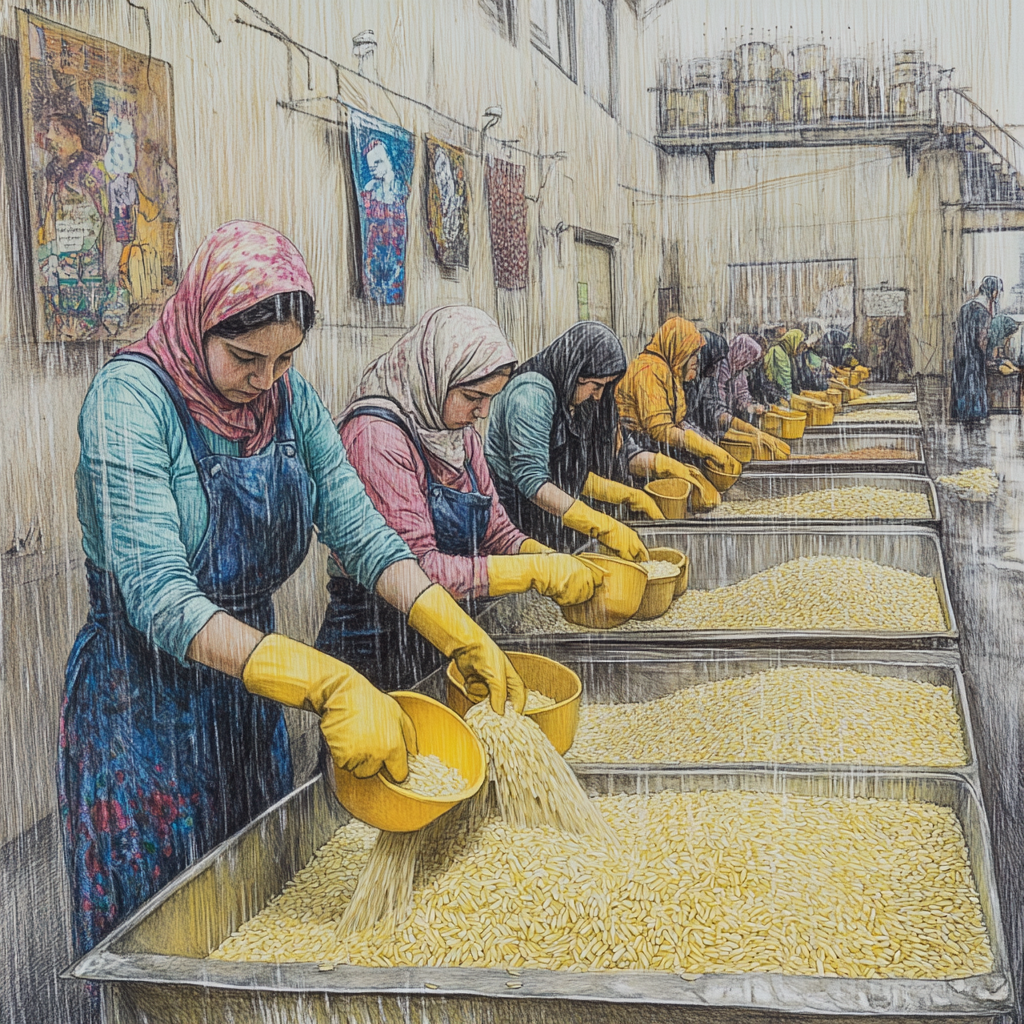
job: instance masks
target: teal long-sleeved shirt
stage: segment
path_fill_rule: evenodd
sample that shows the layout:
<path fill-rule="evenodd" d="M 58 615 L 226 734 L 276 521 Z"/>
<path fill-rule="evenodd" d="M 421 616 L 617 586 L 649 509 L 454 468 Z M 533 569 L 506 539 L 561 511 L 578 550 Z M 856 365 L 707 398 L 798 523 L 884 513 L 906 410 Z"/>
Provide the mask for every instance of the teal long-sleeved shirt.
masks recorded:
<path fill-rule="evenodd" d="M 532 500 L 543 485 L 551 480 L 550 465 L 550 440 L 557 399 L 553 384 L 541 374 L 526 373 L 514 378 L 492 401 L 484 453 L 493 477 L 515 487 L 525 498 Z"/>
<path fill-rule="evenodd" d="M 201 591 L 190 565 L 207 529 L 209 508 L 187 440 L 173 402 L 153 372 L 137 363 L 110 362 L 96 374 L 79 416 L 80 459 L 76 473 L 77 501 L 85 554 L 98 568 L 114 573 L 131 623 L 161 648 L 184 662 L 188 645 L 219 607 Z M 322 542 L 337 554 L 347 574 L 368 589 L 374 589 L 381 574 L 392 563 L 414 557 L 408 547 L 377 512 L 350 464 L 332 418 L 311 385 L 294 370 L 289 371 L 293 398 L 291 412 L 298 452 L 310 476 L 312 514 Z M 237 457 L 240 446 L 198 425 L 213 453 Z"/>

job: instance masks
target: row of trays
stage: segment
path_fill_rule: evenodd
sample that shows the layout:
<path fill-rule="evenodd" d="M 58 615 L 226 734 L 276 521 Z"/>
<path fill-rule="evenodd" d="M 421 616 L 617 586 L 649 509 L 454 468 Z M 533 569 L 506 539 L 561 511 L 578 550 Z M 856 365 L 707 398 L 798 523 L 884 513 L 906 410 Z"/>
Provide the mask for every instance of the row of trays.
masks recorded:
<path fill-rule="evenodd" d="M 804 1022 L 908 1021 L 978 1021 L 1007 1013 L 1014 1001 L 965 687 L 956 646 L 958 634 L 937 533 L 941 511 L 926 473 L 919 430 L 900 425 L 889 431 L 819 427 L 793 446 L 796 452 L 899 444 L 914 450 L 913 466 L 889 460 L 870 476 L 843 459 L 801 473 L 776 462 L 742 476 L 730 498 L 784 497 L 824 486 L 892 486 L 926 495 L 932 515 L 923 521 L 878 524 L 716 520 L 638 526 L 647 545 L 675 547 L 689 555 L 701 589 L 724 586 L 790 559 L 819 554 L 864 558 L 934 578 L 946 629 L 929 633 L 844 631 L 737 630 L 519 635 L 515 628 L 527 597 L 514 596 L 491 603 L 479 619 L 504 648 L 544 654 L 575 670 L 583 682 L 583 704 L 655 700 L 687 687 L 786 666 L 830 667 L 915 680 L 950 690 L 966 757 L 965 765 L 939 769 L 883 765 L 734 763 L 572 764 L 585 789 L 592 795 L 727 790 L 924 801 L 951 808 L 963 829 L 994 959 L 992 972 L 956 980 L 859 979 L 755 974 L 681 977 L 656 972 L 568 973 L 526 969 L 511 990 L 507 972 L 492 969 L 339 967 L 325 973 L 315 964 L 234 963 L 204 959 L 231 933 L 265 906 L 348 818 L 319 775 L 198 862 L 134 914 L 73 968 L 73 976 L 102 984 L 107 1018 L 120 1024 L 204 1021 L 374 1022 L 523 1024 L 536 1020 L 596 1024 L 798 1020 Z M 416 687 L 444 701 L 444 675 L 438 671 Z"/>
<path fill-rule="evenodd" d="M 641 663 L 634 644 L 586 649 L 551 644 L 545 652 L 575 670 L 583 680 L 583 703 L 616 703 L 663 696 L 683 687 L 787 665 L 826 666 L 917 680 L 948 688 L 953 695 L 968 761 L 956 769 L 899 768 L 873 765 L 665 764 L 573 764 L 583 786 L 592 795 L 735 790 L 812 796 L 922 801 L 950 808 L 961 824 L 993 954 L 991 972 L 957 980 L 861 979 L 760 974 L 702 975 L 686 979 L 660 972 L 567 973 L 538 970 L 517 971 L 514 990 L 504 970 L 465 968 L 370 968 L 343 966 L 322 973 L 316 964 L 232 963 L 205 959 L 206 954 L 267 903 L 348 818 L 318 776 L 180 876 L 79 963 L 75 975 L 104 983 L 112 1020 L 161 1024 L 185 1020 L 335 1022 L 394 1021 L 515 1024 L 536 1020 L 621 1024 L 630 1018 L 669 1024 L 695 1021 L 794 1020 L 851 1024 L 864 1018 L 884 1020 L 974 1021 L 1003 1014 L 1012 1006 L 1012 989 L 993 868 L 990 838 L 977 780 L 977 764 L 961 672 L 956 652 L 682 650 L 645 646 Z M 443 698 L 444 676 L 437 672 L 417 688 Z"/>

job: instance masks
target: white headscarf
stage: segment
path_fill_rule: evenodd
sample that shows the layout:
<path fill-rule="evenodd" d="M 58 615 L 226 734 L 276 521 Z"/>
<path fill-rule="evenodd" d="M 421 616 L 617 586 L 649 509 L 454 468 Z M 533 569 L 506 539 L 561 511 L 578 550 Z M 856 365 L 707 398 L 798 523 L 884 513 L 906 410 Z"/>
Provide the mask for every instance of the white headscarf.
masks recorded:
<path fill-rule="evenodd" d="M 474 428 L 447 429 L 443 419 L 443 406 L 449 390 L 453 387 L 492 376 L 499 368 L 517 363 L 517 355 L 495 321 L 481 309 L 465 305 L 452 305 L 431 309 L 423 315 L 415 327 L 397 341 L 390 350 L 379 357 L 365 370 L 348 406 L 339 419 L 343 421 L 354 408 L 379 404 L 382 398 L 394 406 L 428 451 L 452 467 L 461 468 L 466 459 L 465 432 Z"/>

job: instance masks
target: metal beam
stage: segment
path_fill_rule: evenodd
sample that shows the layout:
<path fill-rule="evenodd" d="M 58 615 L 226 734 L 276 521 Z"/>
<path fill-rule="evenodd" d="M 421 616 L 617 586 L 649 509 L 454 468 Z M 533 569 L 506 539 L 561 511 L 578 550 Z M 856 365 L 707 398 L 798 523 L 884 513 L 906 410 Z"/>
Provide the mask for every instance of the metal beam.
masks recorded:
<path fill-rule="evenodd" d="M 967 208 L 963 210 L 962 233 L 977 233 L 1007 231 L 1024 231 L 1024 209 L 1007 209 L 979 208 L 975 209 Z"/>
<path fill-rule="evenodd" d="M 724 128 L 708 132 L 660 133 L 654 141 L 665 152 L 689 155 L 705 153 L 708 146 L 718 150 L 879 145 L 917 145 L 940 138 L 940 130 L 937 122 L 908 119 L 901 121 L 863 121 L 834 123 L 818 126 L 813 125 Z"/>

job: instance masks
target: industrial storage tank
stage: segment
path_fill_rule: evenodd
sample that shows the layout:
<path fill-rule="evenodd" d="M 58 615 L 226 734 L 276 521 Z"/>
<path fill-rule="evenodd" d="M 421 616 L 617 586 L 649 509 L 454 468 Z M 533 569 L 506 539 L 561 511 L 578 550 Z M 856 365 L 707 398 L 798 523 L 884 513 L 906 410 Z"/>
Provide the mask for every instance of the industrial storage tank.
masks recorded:
<path fill-rule="evenodd" d="M 820 123 L 825 117 L 826 90 L 828 67 L 828 48 L 823 44 L 808 44 L 796 48 L 792 53 L 794 68 L 796 75 L 796 118 L 799 123 L 808 124 Z"/>
<path fill-rule="evenodd" d="M 862 58 L 848 58 L 844 57 L 833 60 L 827 84 L 826 99 L 827 114 L 830 120 L 849 120 L 866 118 L 868 109 L 866 61 Z"/>
<path fill-rule="evenodd" d="M 918 94 L 923 84 L 922 80 L 926 70 L 923 64 L 921 50 L 904 50 L 895 53 L 889 79 L 889 116 L 900 118 L 916 117 L 919 111 Z"/>
<path fill-rule="evenodd" d="M 774 119 L 772 80 L 773 69 L 782 66 L 781 54 L 773 44 L 761 40 L 742 44 L 736 48 L 733 65 L 735 76 L 734 90 L 736 122 L 740 125 L 760 125 L 771 123 Z"/>

